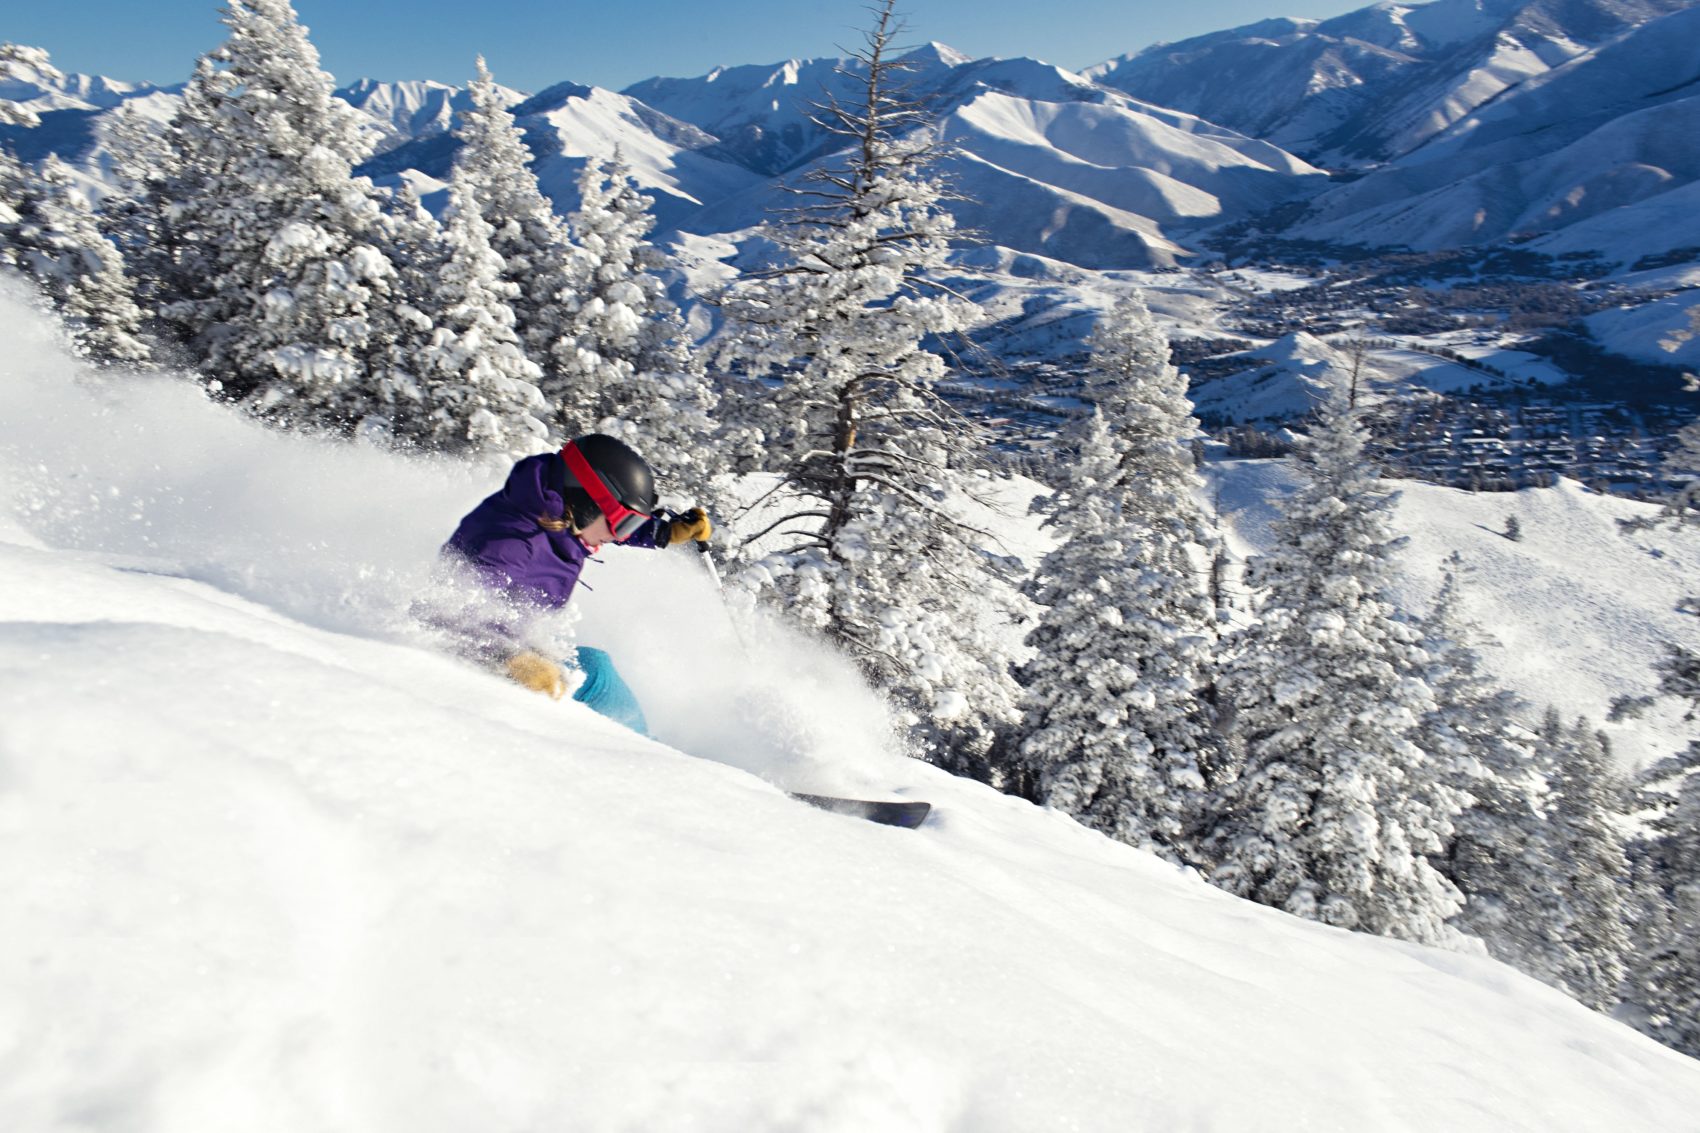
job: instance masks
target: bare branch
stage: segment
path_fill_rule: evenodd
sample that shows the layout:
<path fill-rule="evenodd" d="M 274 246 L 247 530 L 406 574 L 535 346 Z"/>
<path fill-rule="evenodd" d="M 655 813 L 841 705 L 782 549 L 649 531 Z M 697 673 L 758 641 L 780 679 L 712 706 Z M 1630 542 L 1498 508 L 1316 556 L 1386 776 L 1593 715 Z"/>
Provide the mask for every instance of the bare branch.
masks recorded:
<path fill-rule="evenodd" d="M 778 527 L 794 520 L 808 518 L 831 519 L 830 512 L 812 510 L 789 513 L 781 517 L 759 531 L 743 539 L 741 545 L 746 546 L 752 544 Z M 793 532 L 789 534 L 807 534 L 803 532 Z"/>

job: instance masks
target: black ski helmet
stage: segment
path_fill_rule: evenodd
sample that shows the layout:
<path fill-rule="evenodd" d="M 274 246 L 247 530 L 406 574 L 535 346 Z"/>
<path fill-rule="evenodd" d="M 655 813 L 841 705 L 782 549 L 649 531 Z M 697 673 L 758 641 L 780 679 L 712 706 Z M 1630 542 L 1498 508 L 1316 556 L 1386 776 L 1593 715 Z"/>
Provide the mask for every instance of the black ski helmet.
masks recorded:
<path fill-rule="evenodd" d="M 651 469 L 641 456 L 619 439 L 603 434 L 587 434 L 571 442 L 618 502 L 630 510 L 648 515 L 656 511 L 658 501 Z M 564 498 L 575 525 L 581 530 L 593 524 L 602 511 L 568 466 L 565 472 Z"/>

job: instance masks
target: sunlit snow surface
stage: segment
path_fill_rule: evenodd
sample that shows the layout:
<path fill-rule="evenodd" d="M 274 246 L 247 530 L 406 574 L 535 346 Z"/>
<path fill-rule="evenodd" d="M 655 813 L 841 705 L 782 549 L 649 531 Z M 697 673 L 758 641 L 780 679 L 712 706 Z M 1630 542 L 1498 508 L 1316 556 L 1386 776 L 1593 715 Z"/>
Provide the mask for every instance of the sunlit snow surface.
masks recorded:
<path fill-rule="evenodd" d="M 1329 930 L 1239 901 L 1060 817 L 897 757 L 874 701 L 834 659 L 756 628 L 746 659 L 689 552 L 622 553 L 594 573 L 581 633 L 612 650 L 651 702 L 658 732 L 715 759 L 694 758 L 436 655 L 408 631 L 404 612 L 440 538 L 501 473 L 268 434 L 163 379 L 84 381 L 37 317 L 0 298 L 0 855 L 0 1125 L 10 1133 L 95 1129 L 167 1131 L 818 1130 L 1681 1129 L 1700 1111 L 1700 1067 L 1494 963 Z M 794 804 L 749 770 L 810 786 L 928 797 L 938 810 L 919 832 L 882 828 Z"/>

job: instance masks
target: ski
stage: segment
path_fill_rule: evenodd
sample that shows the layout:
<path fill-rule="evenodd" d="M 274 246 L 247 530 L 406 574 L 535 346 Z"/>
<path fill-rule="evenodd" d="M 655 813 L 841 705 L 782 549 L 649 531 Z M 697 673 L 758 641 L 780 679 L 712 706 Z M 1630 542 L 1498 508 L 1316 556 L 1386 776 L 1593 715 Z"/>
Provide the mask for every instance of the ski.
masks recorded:
<path fill-rule="evenodd" d="M 931 804 L 923 801 L 879 801 L 850 799 L 791 792 L 790 797 L 830 812 L 866 819 L 881 824 L 912 829 L 921 825 L 931 811 Z"/>

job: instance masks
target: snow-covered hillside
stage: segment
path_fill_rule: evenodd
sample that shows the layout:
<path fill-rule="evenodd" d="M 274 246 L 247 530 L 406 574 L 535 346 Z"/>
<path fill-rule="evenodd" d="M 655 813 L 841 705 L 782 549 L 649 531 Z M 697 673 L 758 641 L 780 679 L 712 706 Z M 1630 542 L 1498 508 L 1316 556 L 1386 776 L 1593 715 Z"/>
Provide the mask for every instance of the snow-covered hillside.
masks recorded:
<path fill-rule="evenodd" d="M 0 288 L 0 295 L 0 767 L 0 1112 L 16 1133 L 116 1124 L 136 1130 L 814 1130 L 1251 1129 L 1670 1130 L 1700 1113 L 1700 1066 L 1493 962 L 1336 931 L 1242 902 L 1066 819 L 900 757 L 877 703 L 838 659 L 759 625 L 742 655 L 700 565 L 684 552 L 613 551 L 590 581 L 580 639 L 612 649 L 648 703 L 659 742 L 640 740 L 574 704 L 551 702 L 436 653 L 406 617 L 441 536 L 501 472 L 267 432 L 168 378 L 80 373 L 42 317 Z M 920 831 L 897 831 L 815 811 L 783 797 L 781 787 L 930 798 L 938 809 Z"/>
<path fill-rule="evenodd" d="M 1300 419 L 1312 410 L 1337 374 L 1351 373 L 1353 361 L 1341 350 L 1301 330 L 1258 349 L 1224 356 L 1243 360 L 1248 369 L 1231 376 L 1202 383 L 1191 393 L 1200 411 L 1218 419 L 1234 421 L 1281 420 Z M 1365 378 L 1383 376 L 1372 369 Z"/>
<path fill-rule="evenodd" d="M 1394 526 L 1408 541 L 1399 558 L 1398 598 L 1402 609 L 1427 611 L 1453 553 L 1458 553 L 1462 610 L 1478 627 L 1483 667 L 1527 704 L 1531 726 L 1549 704 L 1568 720 L 1584 714 L 1606 734 L 1626 772 L 1683 749 L 1692 737 L 1693 725 L 1668 704 L 1640 720 L 1617 724 L 1605 721 L 1614 699 L 1651 692 L 1651 662 L 1662 654 L 1660 642 L 1693 643 L 1693 617 L 1678 611 L 1700 577 L 1700 540 L 1664 529 L 1626 534 L 1617 521 L 1654 514 L 1651 506 L 1591 492 L 1572 481 L 1513 493 L 1474 493 L 1413 481 L 1399 481 Z M 1268 551 L 1277 502 L 1293 488 L 1285 461 L 1225 461 L 1207 466 L 1214 496 L 1241 556 Z M 1508 517 L 1515 517 L 1521 536 L 1514 541 L 1505 535 Z"/>

